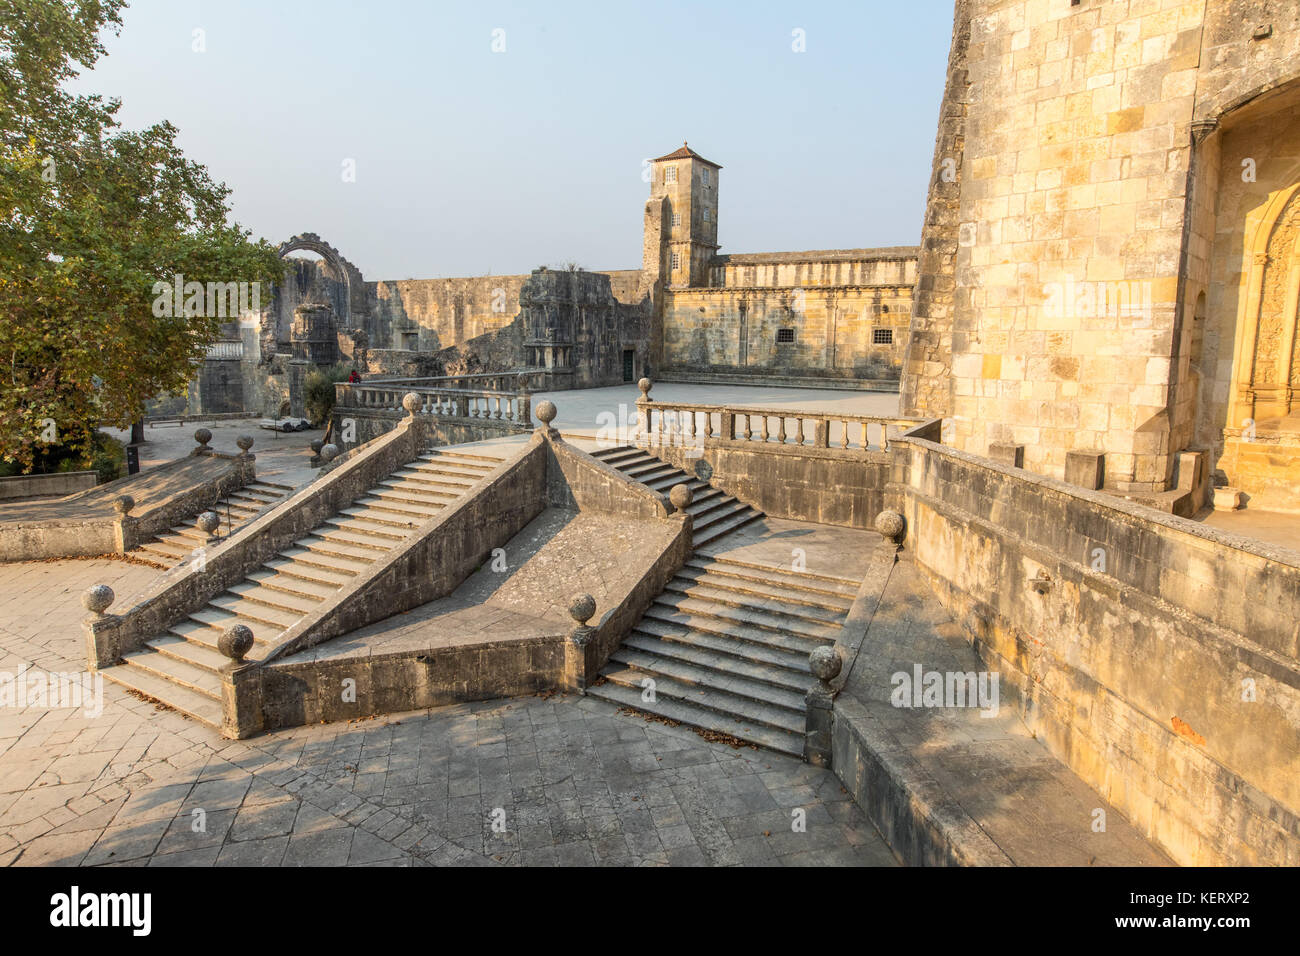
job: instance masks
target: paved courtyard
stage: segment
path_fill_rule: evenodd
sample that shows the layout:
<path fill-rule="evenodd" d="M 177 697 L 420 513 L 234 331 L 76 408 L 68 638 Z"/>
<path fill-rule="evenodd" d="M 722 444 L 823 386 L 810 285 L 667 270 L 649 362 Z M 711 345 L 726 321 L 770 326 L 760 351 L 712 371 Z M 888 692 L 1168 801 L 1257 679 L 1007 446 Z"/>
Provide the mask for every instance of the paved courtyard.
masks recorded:
<path fill-rule="evenodd" d="M 345 724 L 317 725 L 236 742 L 104 683 L 101 713 L 41 702 L 0 708 L 0 862 L 9 865 L 796 865 L 895 865 L 895 858 L 832 774 L 774 754 L 707 742 L 689 729 L 653 723 L 593 699 L 563 696 L 483 702 Z M 109 583 L 122 598 L 152 581 L 152 569 L 101 560 L 0 565 L 0 673 L 81 672 L 84 668 L 80 595 L 91 583 Z"/>

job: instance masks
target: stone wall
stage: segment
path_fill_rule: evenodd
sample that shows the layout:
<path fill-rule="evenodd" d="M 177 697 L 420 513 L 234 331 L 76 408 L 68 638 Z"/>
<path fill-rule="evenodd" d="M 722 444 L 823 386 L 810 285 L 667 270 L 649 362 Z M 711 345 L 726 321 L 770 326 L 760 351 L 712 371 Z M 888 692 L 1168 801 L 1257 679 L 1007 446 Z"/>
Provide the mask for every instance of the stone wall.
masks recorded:
<path fill-rule="evenodd" d="M 905 547 L 983 657 L 1018 694 L 1024 720 L 1046 746 L 1176 861 L 1185 864 L 1297 864 L 1300 860 L 1300 629 L 1300 554 L 1267 548 L 1245 539 L 916 439 L 896 439 L 892 499 L 908 519 Z"/>
<path fill-rule="evenodd" d="M 1192 318 L 1205 278 L 1217 185 L 1240 173 L 1240 157 L 1223 155 L 1221 176 L 1212 145 L 1203 158 L 1197 151 L 1212 124 L 1252 101 L 1296 82 L 1300 11 L 1261 0 L 1111 3 L 1092 0 L 965 0 L 957 4 L 954 37 L 923 242 L 915 344 L 903 387 L 905 411 L 953 417 L 952 440 L 958 447 L 980 454 L 999 441 L 1026 445 L 1026 467 L 1041 474 L 1063 475 L 1065 454 L 1072 449 L 1104 451 L 1108 486 L 1120 491 L 1159 492 L 1169 487 L 1176 455 L 1192 443 L 1197 369 L 1191 369 Z M 955 158 L 956 180 L 946 183 L 941 166 Z M 956 283 L 951 312 L 946 309 L 949 277 Z M 951 341 L 951 375 L 947 369 L 946 341 Z M 1294 164 L 1272 172 L 1295 176 Z"/>

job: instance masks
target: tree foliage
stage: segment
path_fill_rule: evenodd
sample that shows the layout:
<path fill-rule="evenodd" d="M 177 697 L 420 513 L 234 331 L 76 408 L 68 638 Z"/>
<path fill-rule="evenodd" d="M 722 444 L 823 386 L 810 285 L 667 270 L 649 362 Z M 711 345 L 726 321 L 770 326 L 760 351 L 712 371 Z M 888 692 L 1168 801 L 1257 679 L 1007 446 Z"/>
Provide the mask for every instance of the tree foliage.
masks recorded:
<path fill-rule="evenodd" d="M 261 282 L 266 290 L 281 274 L 274 248 L 229 221 L 228 187 L 213 181 L 204 167 L 185 158 L 175 141 L 178 129 L 165 120 L 141 131 L 124 130 L 117 120 L 118 101 L 67 92 L 66 83 L 105 54 L 101 35 L 120 30 L 122 0 L 0 0 L 0 317 L 0 457 L 30 467 L 37 452 L 48 443 L 87 444 L 97 422 L 123 427 L 139 416 L 145 400 L 161 392 L 183 392 L 222 320 L 214 316 L 186 314 L 179 301 L 169 315 L 154 315 L 155 283 L 172 284 L 177 273 L 202 283 Z"/>

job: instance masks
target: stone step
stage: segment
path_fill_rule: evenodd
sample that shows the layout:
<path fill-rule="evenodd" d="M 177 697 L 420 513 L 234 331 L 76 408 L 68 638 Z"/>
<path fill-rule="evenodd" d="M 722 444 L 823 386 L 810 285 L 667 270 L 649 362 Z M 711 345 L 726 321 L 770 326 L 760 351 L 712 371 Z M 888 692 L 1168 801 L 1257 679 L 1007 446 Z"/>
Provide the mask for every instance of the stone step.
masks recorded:
<path fill-rule="evenodd" d="M 227 627 L 237 623 L 246 624 L 254 634 L 255 646 L 249 656 L 257 658 L 259 646 L 264 650 L 276 643 L 283 629 L 257 621 L 219 613 L 210 609 L 202 609 L 168 628 L 167 633 L 202 645 L 216 651 L 219 637 Z"/>
<path fill-rule="evenodd" d="M 628 464 L 621 466 L 619 470 L 638 481 L 657 480 L 680 476 L 684 479 L 688 477 L 680 469 L 656 459 L 652 458 L 647 461 Z"/>
<path fill-rule="evenodd" d="M 364 507 L 350 506 L 340 510 L 336 518 L 348 519 L 352 518 L 367 522 L 373 525 L 384 525 L 391 529 L 401 532 L 402 538 L 421 524 L 421 520 L 409 515 L 400 515 L 387 511 L 376 511 Z M 327 524 L 335 519 L 328 519 Z"/>
<path fill-rule="evenodd" d="M 734 594 L 738 600 L 746 600 L 751 603 L 767 600 L 775 600 L 785 605 L 810 607 L 834 616 L 828 619 L 840 624 L 852 606 L 852 600 L 846 597 L 770 580 L 731 576 L 700 568 L 688 561 L 674 578 L 681 582 L 691 582 L 720 593 L 724 592 Z"/>
<path fill-rule="evenodd" d="M 422 470 L 411 468 L 402 468 L 390 474 L 390 480 L 397 480 L 438 490 L 443 490 L 456 497 L 475 483 L 475 479 L 448 475 L 430 469 Z"/>
<path fill-rule="evenodd" d="M 255 491 L 277 497 L 283 497 L 291 493 L 296 489 L 292 486 L 259 480 L 255 480 L 244 486 L 242 490 L 249 491 Z"/>
<path fill-rule="evenodd" d="M 371 519 L 342 513 L 324 522 L 343 531 L 356 533 L 397 544 L 407 537 L 410 529 L 417 526 L 412 522 L 403 522 L 401 527 L 394 523 L 379 522 Z"/>
<path fill-rule="evenodd" d="M 498 466 L 504 459 L 496 456 L 488 455 L 481 455 L 460 451 L 452 451 L 446 446 L 430 449 L 418 456 L 422 459 L 427 460 L 440 459 L 493 469 Z"/>
<path fill-rule="evenodd" d="M 778 657 L 781 652 L 766 652 L 761 659 L 756 656 L 754 647 L 746 654 L 744 645 L 731 640 L 726 652 L 713 649 L 710 645 L 726 643 L 727 639 L 696 632 L 694 641 L 676 640 L 644 633 L 640 627 L 626 637 L 621 648 L 631 649 L 659 657 L 672 659 L 696 666 L 735 675 L 748 680 L 772 686 L 798 695 L 801 700 L 809 685 L 810 679 L 805 660 L 791 654 Z M 797 669 L 802 660 L 804 664 L 802 672 Z"/>
<path fill-rule="evenodd" d="M 350 582 L 355 576 L 353 572 L 325 568 L 317 564 L 306 564 L 290 558 L 278 556 L 264 563 L 259 571 L 268 571 L 292 580 L 320 586 L 325 586 L 337 589 Z"/>
<path fill-rule="evenodd" d="M 377 489 L 372 490 L 372 494 L 378 494 L 380 488 L 392 493 L 403 494 L 420 499 L 433 499 L 446 503 L 457 499 L 469 485 L 459 486 L 454 490 L 448 488 L 410 480 L 390 478 L 381 482 Z"/>
<path fill-rule="evenodd" d="M 734 510 L 720 512 L 706 522 L 704 527 L 693 526 L 692 539 L 693 548 L 703 547 L 763 516 L 761 512 L 755 510 L 749 506 L 737 501 Z"/>
<path fill-rule="evenodd" d="M 406 467 L 459 477 L 467 477 L 477 481 L 493 471 L 495 466 L 478 465 L 469 463 L 456 461 L 440 456 L 421 456 L 416 460 L 408 463 Z"/>
<path fill-rule="evenodd" d="M 216 674 L 231 661 L 213 645 L 187 640 L 169 633 L 148 641 L 147 645 L 163 655 L 175 658 L 192 666 Z M 258 646 L 256 644 L 247 659 L 257 659 Z"/>
<path fill-rule="evenodd" d="M 847 609 L 856 598 L 859 585 L 849 579 L 831 579 L 806 573 L 756 565 L 744 565 L 697 553 L 687 560 L 683 568 L 683 573 L 689 570 L 704 572 L 714 579 L 735 580 L 738 587 L 747 587 L 754 584 L 810 593 L 828 597 L 835 606 L 842 602 Z"/>
<path fill-rule="evenodd" d="M 154 538 L 144 543 L 136 550 L 158 555 L 173 561 L 182 561 L 191 554 L 194 548 L 182 546 L 171 541 L 165 541 L 160 538 Z"/>
<path fill-rule="evenodd" d="M 396 543 L 389 537 L 379 537 L 369 533 L 340 529 L 328 521 L 309 532 L 312 536 L 332 543 L 364 550 L 372 553 L 376 558 L 391 550 Z"/>
<path fill-rule="evenodd" d="M 293 546 L 277 553 L 278 559 L 302 568 L 304 574 L 317 570 L 353 577 L 363 572 L 371 561 L 363 561 L 344 555 L 335 555 L 301 546 Z"/>
<path fill-rule="evenodd" d="M 391 487 L 385 483 L 381 484 L 369 490 L 368 494 L 373 497 L 399 504 L 408 504 L 419 507 L 428 507 L 441 508 L 460 495 L 444 493 L 433 489 L 420 489 L 410 490 Z"/>
<path fill-rule="evenodd" d="M 399 503 L 388 499 L 376 497 L 372 495 L 367 495 L 354 501 L 353 506 L 375 511 L 400 515 L 415 519 L 421 522 L 435 516 L 442 510 L 442 506 L 433 504 L 421 505 L 403 502 Z"/>
<path fill-rule="evenodd" d="M 217 674 L 212 671 L 195 665 L 179 658 L 164 654 L 148 644 L 143 648 L 127 653 L 122 659 L 128 664 L 142 669 L 155 676 L 189 690 L 209 697 L 216 701 L 221 700 L 221 682 Z"/>
<path fill-rule="evenodd" d="M 826 622 L 819 622 L 766 608 L 726 603 L 713 598 L 701 598 L 679 592 L 665 590 L 655 601 L 687 613 L 721 618 L 727 621 L 783 634 L 788 634 L 814 641 L 834 641 L 839 635 L 839 625 Z"/>
<path fill-rule="evenodd" d="M 634 632 L 680 646 L 691 648 L 764 667 L 773 671 L 772 680 L 806 682 L 810 673 L 808 658 L 813 646 L 790 641 L 783 643 L 770 643 L 770 635 L 757 631 L 748 638 L 724 631 L 690 627 L 676 620 L 652 616 L 648 613 L 639 623 Z"/>
<path fill-rule="evenodd" d="M 777 687 L 769 683 L 751 680 L 742 675 L 739 670 L 697 665 L 679 658 L 670 657 L 625 644 L 611 655 L 610 660 L 632 669 L 666 677 L 678 683 L 747 699 L 759 704 L 789 711 L 802 717 L 805 710 L 804 693 Z"/>
<path fill-rule="evenodd" d="M 658 620 L 788 651 L 805 656 L 818 646 L 832 643 L 834 639 L 776 626 L 767 618 L 762 618 L 762 625 L 754 623 L 756 615 L 743 615 L 738 609 L 722 607 L 673 595 L 660 595 L 647 610 L 646 615 Z"/>
<path fill-rule="evenodd" d="M 668 582 L 664 591 L 680 594 L 693 599 L 768 614 L 778 626 L 784 627 L 784 622 L 796 627 L 810 624 L 814 626 L 840 626 L 845 616 L 846 611 L 783 601 L 774 593 L 768 596 L 716 586 L 712 582 L 693 579 L 679 574 Z"/>
<path fill-rule="evenodd" d="M 801 735 L 806 727 L 803 713 L 795 713 L 785 708 L 772 706 L 753 699 L 676 680 L 664 674 L 652 675 L 644 671 L 611 663 L 600 672 L 602 676 L 615 683 L 642 691 L 642 681 L 648 676 L 654 680 L 655 697 L 687 702 L 718 713 L 739 722 L 760 725 Z M 654 704 L 644 704 L 648 708 Z"/>
<path fill-rule="evenodd" d="M 740 503 L 734 497 L 720 494 L 703 498 L 695 498 L 686 510 L 692 517 L 694 526 L 707 527 L 709 522 L 723 513 L 734 513 L 738 510 L 735 506 Z"/>
<path fill-rule="evenodd" d="M 257 581 L 252 581 L 247 579 L 230 587 L 223 593 L 236 595 L 240 598 L 270 607 L 274 611 L 282 611 L 289 615 L 296 615 L 300 617 L 317 609 L 325 598 L 305 595 L 293 594 L 283 590 L 266 587 Z"/>
<path fill-rule="evenodd" d="M 244 490 L 230 494 L 216 509 L 223 513 L 227 510 L 227 505 L 232 513 L 242 513 L 247 516 L 258 513 L 264 507 L 276 501 L 281 500 L 281 495 L 274 498 L 264 497 L 256 493 Z"/>
<path fill-rule="evenodd" d="M 686 725 L 729 735 L 774 751 L 801 758 L 803 754 L 803 736 L 742 720 L 707 709 L 696 704 L 660 696 L 655 704 L 642 703 L 640 689 L 628 687 L 610 680 L 587 689 L 589 695 L 630 709 L 663 717 Z"/>
<path fill-rule="evenodd" d="M 365 565 L 371 564 L 377 556 L 377 552 L 325 540 L 313 535 L 294 541 L 294 546 L 337 560 L 346 560 Z"/>
<path fill-rule="evenodd" d="M 679 471 L 677 474 L 645 482 L 643 482 L 653 490 L 665 493 L 677 484 L 686 483 L 694 495 L 703 494 L 705 489 L 712 489 L 711 485 L 699 479 Z"/>
<path fill-rule="evenodd" d="M 741 561 L 736 559 L 705 552 L 694 555 L 691 560 L 710 562 L 710 570 L 729 571 L 740 574 L 757 572 L 765 578 L 772 575 L 791 579 L 810 587 L 824 585 L 850 598 L 855 598 L 860 584 L 858 580 L 802 570 L 797 572 L 768 565 Z"/>
<path fill-rule="evenodd" d="M 192 616 L 201 619 L 204 614 L 222 612 L 233 617 L 261 622 L 282 632 L 296 622 L 302 615 L 248 600 L 239 596 L 225 592 L 214 597 L 201 609 Z M 228 626 L 230 622 L 225 622 L 222 626 Z"/>
<path fill-rule="evenodd" d="M 287 562 L 273 567 L 269 564 L 248 574 L 245 580 L 256 583 L 267 588 L 310 599 L 327 600 L 337 595 L 344 583 L 337 581 L 326 581 L 319 577 L 311 578 L 285 570 Z"/>
<path fill-rule="evenodd" d="M 101 671 L 105 679 L 159 701 L 188 716 L 216 730 L 220 730 L 222 722 L 222 708 L 219 701 L 157 676 L 146 670 L 131 665 L 108 667 Z"/>

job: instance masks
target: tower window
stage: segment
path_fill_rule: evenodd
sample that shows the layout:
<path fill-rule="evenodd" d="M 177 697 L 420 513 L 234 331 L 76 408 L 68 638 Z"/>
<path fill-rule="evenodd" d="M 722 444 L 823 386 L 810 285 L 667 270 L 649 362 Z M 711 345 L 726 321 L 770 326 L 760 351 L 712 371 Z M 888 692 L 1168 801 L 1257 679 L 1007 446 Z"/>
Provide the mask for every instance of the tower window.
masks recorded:
<path fill-rule="evenodd" d="M 665 167 L 665 183 L 677 183 L 677 167 L 673 165 Z"/>
<path fill-rule="evenodd" d="M 680 254 L 674 251 L 671 255 L 671 269 L 676 270 L 680 268 Z"/>
<path fill-rule="evenodd" d="M 795 332 L 793 328 L 779 328 L 777 331 L 776 342 L 779 344 L 792 344 L 795 340 Z"/>
<path fill-rule="evenodd" d="M 707 187 L 710 183 L 710 171 L 705 167 L 702 171 L 702 181 L 703 185 Z"/>
<path fill-rule="evenodd" d="M 873 344 L 880 345 L 893 345 L 893 328 L 875 328 L 873 331 Z"/>
<path fill-rule="evenodd" d="M 679 213 L 673 213 L 671 216 L 671 224 L 674 228 L 680 226 L 681 222 L 681 218 Z"/>
<path fill-rule="evenodd" d="M 703 211 L 703 222 L 707 223 L 711 221 L 711 211 L 706 207 Z"/>

